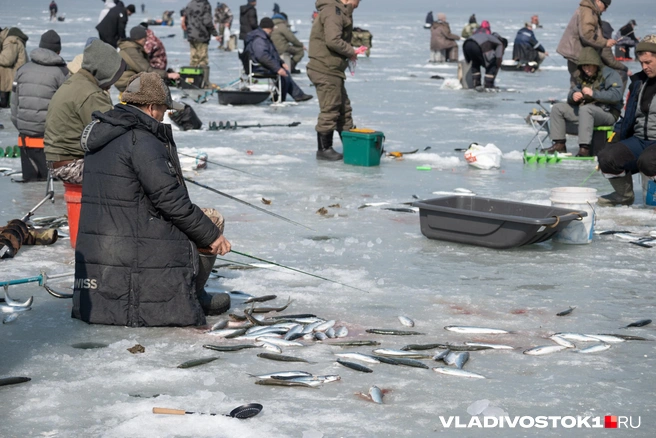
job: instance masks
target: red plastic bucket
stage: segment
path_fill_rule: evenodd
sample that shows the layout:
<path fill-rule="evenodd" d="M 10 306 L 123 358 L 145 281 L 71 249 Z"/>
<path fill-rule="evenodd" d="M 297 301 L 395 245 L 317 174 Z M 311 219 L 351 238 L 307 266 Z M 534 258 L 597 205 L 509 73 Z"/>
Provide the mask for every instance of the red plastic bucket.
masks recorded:
<path fill-rule="evenodd" d="M 82 188 L 82 184 L 77 184 L 63 183 L 64 187 L 64 196 L 67 206 L 67 211 L 70 235 L 70 243 L 72 248 L 75 249 L 78 231 L 78 227 L 81 208 Z"/>

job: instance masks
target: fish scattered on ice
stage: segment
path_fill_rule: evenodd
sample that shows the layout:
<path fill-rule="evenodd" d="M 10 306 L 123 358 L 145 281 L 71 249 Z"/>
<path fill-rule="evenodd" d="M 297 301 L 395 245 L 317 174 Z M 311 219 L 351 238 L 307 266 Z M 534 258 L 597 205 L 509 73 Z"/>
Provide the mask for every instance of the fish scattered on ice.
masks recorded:
<path fill-rule="evenodd" d="M 207 357 L 209 358 L 204 358 L 192 360 L 187 361 L 177 366 L 177 368 L 185 369 L 194 367 L 210 363 L 220 358 L 218 357 Z"/>
<path fill-rule="evenodd" d="M 291 356 L 287 356 L 280 354 L 263 353 L 259 353 L 257 356 L 261 358 L 272 360 L 288 362 L 297 362 L 312 363 L 304 359 Z"/>
<path fill-rule="evenodd" d="M 628 324 L 627 326 L 621 327 L 620 328 L 640 327 L 646 326 L 647 325 L 651 323 L 653 321 L 650 319 L 644 319 Z"/>
<path fill-rule="evenodd" d="M 383 404 L 383 394 L 382 390 L 375 385 L 374 385 L 370 387 L 369 391 L 369 395 L 374 403 L 381 404 Z"/>
<path fill-rule="evenodd" d="M 381 343 L 377 341 L 367 340 L 355 340 L 351 341 L 344 341 L 332 342 L 327 345 L 342 347 L 368 346 L 377 346 L 381 344 Z"/>
<path fill-rule="evenodd" d="M 268 374 L 256 375 L 248 374 L 252 377 L 260 379 L 269 379 L 273 378 L 284 379 L 290 379 L 298 377 L 311 377 L 312 375 L 311 373 L 304 371 L 282 371 Z"/>
<path fill-rule="evenodd" d="M 264 349 L 274 353 L 281 354 L 282 350 L 279 346 L 269 343 L 265 341 L 258 341 L 253 344 L 257 347 L 265 348 Z"/>
<path fill-rule="evenodd" d="M 342 359 L 337 359 L 336 362 L 344 366 L 360 372 L 371 373 L 373 372 L 373 370 L 365 366 L 356 363 L 340 360 Z"/>
<path fill-rule="evenodd" d="M 483 327 L 459 326 L 445 326 L 444 329 L 458 333 L 469 334 L 509 334 L 513 332 L 500 329 L 491 328 Z"/>
<path fill-rule="evenodd" d="M 409 335 L 424 335 L 424 333 L 421 333 L 413 331 L 408 331 L 389 329 L 367 329 L 366 332 L 368 333 L 386 335 L 408 336 Z"/>
<path fill-rule="evenodd" d="M 610 344 L 615 343 L 621 343 L 626 341 L 626 339 L 617 336 L 609 335 L 591 335 L 587 334 L 585 335 L 599 340 L 600 341 L 604 343 Z"/>
<path fill-rule="evenodd" d="M 25 383 L 31 381 L 31 378 L 27 377 L 8 377 L 6 378 L 0 378 L 0 386 L 6 386 L 16 384 Z"/>
<path fill-rule="evenodd" d="M 452 365 L 456 365 L 457 368 L 462 369 L 464 365 L 469 359 L 469 352 L 451 352 L 445 356 L 443 360 L 445 364 Z"/>
<path fill-rule="evenodd" d="M 20 313 L 12 312 L 14 313 L 10 313 L 4 316 L 3 320 L 3 324 L 7 324 L 12 322 L 18 318 L 19 314 Z"/>
<path fill-rule="evenodd" d="M 353 360 L 357 360 L 368 363 L 374 364 L 381 363 L 378 359 L 366 354 L 354 352 L 348 353 L 336 353 L 335 355 L 341 358 L 349 359 Z"/>
<path fill-rule="evenodd" d="M 438 373 L 454 376 L 470 378 L 485 379 L 486 377 L 482 375 L 475 373 L 456 368 L 436 367 L 431 369 Z"/>
<path fill-rule="evenodd" d="M 550 345 L 548 346 L 538 346 L 524 351 L 523 353 L 527 355 L 532 355 L 534 356 L 550 354 L 564 350 L 570 348 L 562 345 Z"/>
<path fill-rule="evenodd" d="M 586 342 L 598 342 L 598 339 L 582 334 L 576 333 L 556 333 L 555 336 L 573 341 Z"/>
<path fill-rule="evenodd" d="M 408 317 L 404 316 L 398 316 L 398 318 L 402 325 L 406 326 L 407 327 L 414 327 L 415 325 L 414 321 Z"/>
<path fill-rule="evenodd" d="M 569 307 L 569 309 L 562 311 L 556 314 L 556 316 L 565 316 L 570 314 L 576 307 L 576 306 L 572 307 Z"/>
<path fill-rule="evenodd" d="M 373 353 L 380 356 L 390 357 L 397 358 L 402 358 L 425 359 L 432 358 L 432 355 L 427 354 L 423 354 L 405 350 L 385 349 L 374 349 Z"/>
<path fill-rule="evenodd" d="M 470 342 L 465 342 L 466 347 L 467 346 L 482 347 L 487 347 L 490 349 L 507 349 L 511 350 L 516 348 L 508 345 L 490 343 Z"/>
<path fill-rule="evenodd" d="M 246 344 L 240 345 L 222 346 L 207 344 L 203 345 L 203 349 L 204 348 L 216 351 L 225 352 L 232 352 L 241 350 L 246 349 L 256 348 L 258 346 L 254 345 Z"/>
<path fill-rule="evenodd" d="M 576 348 L 575 344 L 568 340 L 558 335 L 554 335 L 548 338 L 552 340 L 555 342 L 559 345 L 568 348 Z"/>
<path fill-rule="evenodd" d="M 583 353 L 585 354 L 590 353 L 594 353 L 603 351 L 607 350 L 611 347 L 609 344 L 601 343 L 602 344 L 598 344 L 579 350 L 578 349 L 578 353 Z"/>
<path fill-rule="evenodd" d="M 304 380 L 284 379 L 264 379 L 255 381 L 255 384 L 262 385 L 278 386 L 297 387 L 302 387 L 317 388 L 322 385 L 322 381 L 308 381 Z"/>

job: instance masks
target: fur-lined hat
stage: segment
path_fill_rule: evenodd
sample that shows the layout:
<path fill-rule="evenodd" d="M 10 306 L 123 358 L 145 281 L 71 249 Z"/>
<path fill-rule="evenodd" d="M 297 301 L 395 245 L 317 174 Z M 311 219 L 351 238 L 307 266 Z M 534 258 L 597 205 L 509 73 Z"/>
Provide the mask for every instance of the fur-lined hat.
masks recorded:
<path fill-rule="evenodd" d="M 184 110 L 184 104 L 173 101 L 168 87 L 157 73 L 151 72 L 150 73 L 142 72 L 132 77 L 129 82 L 125 90 L 122 94 L 122 100 L 126 103 L 140 105 L 166 105 L 168 109 L 179 110 Z"/>

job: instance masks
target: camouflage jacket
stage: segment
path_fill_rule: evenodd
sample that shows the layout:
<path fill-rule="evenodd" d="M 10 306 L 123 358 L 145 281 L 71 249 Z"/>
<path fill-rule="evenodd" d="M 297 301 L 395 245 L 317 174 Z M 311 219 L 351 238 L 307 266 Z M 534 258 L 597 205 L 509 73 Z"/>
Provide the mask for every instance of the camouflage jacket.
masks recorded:
<path fill-rule="evenodd" d="M 212 20 L 212 10 L 211 6 L 207 0 L 191 0 L 187 5 L 185 9 L 185 22 L 187 29 L 187 40 L 190 42 L 195 42 L 208 43 L 212 36 L 219 36 Z"/>

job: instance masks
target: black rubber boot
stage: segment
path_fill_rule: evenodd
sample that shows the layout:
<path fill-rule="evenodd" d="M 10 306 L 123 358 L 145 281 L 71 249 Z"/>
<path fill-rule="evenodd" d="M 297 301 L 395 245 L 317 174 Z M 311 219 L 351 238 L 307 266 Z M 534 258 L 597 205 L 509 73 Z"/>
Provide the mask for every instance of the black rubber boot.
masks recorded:
<path fill-rule="evenodd" d="M 316 154 L 317 160 L 332 161 L 338 161 L 343 159 L 343 155 L 337 152 L 333 148 L 333 130 L 328 133 L 317 133 L 318 145 L 318 150 Z"/>
<path fill-rule="evenodd" d="M 230 307 L 230 296 L 226 293 L 210 294 L 205 291 L 205 285 L 211 273 L 213 267 L 216 260 L 216 256 L 208 256 L 200 255 L 199 272 L 196 281 L 196 295 L 206 316 L 218 315 L 226 312 Z"/>
<path fill-rule="evenodd" d="M 615 192 L 599 197 L 597 203 L 601 206 L 611 206 L 624 205 L 631 206 L 635 200 L 635 196 L 633 190 L 633 182 L 631 173 L 621 177 L 609 178 L 609 181 Z"/>
<path fill-rule="evenodd" d="M 484 85 L 486 89 L 494 89 L 499 88 L 494 85 L 495 79 L 494 77 L 490 77 L 486 75 L 485 78 L 485 85 Z"/>
<path fill-rule="evenodd" d="M 0 92 L 0 108 L 9 108 L 10 104 L 10 92 Z"/>
<path fill-rule="evenodd" d="M 579 147 L 579 151 L 576 156 L 579 157 L 590 157 L 591 155 L 590 145 L 584 144 L 580 144 Z"/>
<path fill-rule="evenodd" d="M 482 83 L 481 82 L 481 73 L 473 73 L 472 75 L 473 87 L 476 88 L 481 87 Z"/>
<path fill-rule="evenodd" d="M 556 152 L 561 153 L 567 153 L 566 142 L 565 140 L 554 140 L 552 145 L 551 147 L 547 149 L 547 153 L 548 153 L 552 154 Z"/>

